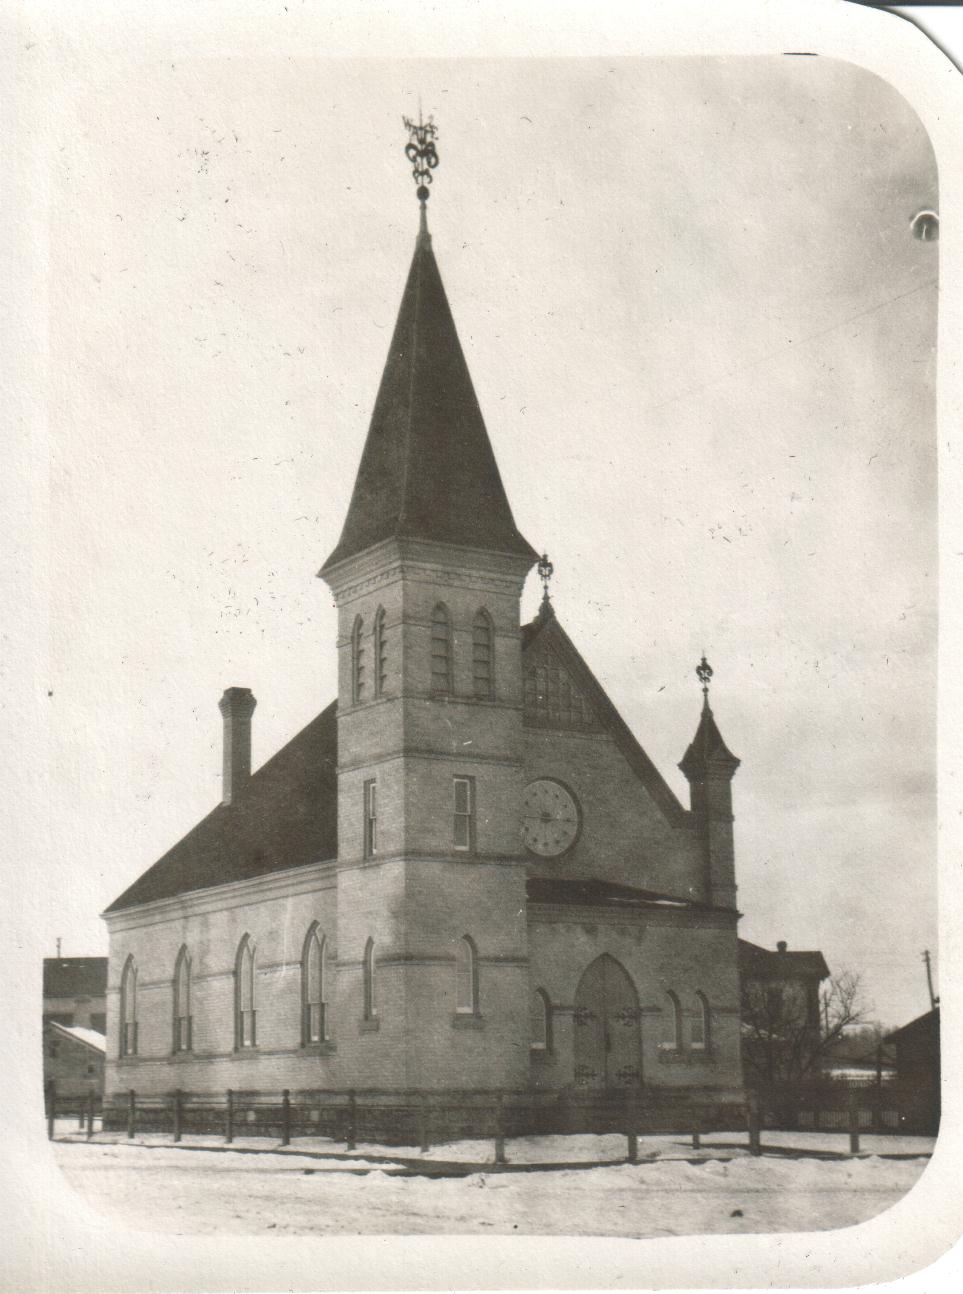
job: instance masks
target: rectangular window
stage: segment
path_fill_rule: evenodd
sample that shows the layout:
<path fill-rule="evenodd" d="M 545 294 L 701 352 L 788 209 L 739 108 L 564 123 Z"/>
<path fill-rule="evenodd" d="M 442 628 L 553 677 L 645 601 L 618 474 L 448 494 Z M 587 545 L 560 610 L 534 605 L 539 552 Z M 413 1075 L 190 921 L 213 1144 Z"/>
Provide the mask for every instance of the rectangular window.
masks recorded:
<path fill-rule="evenodd" d="M 453 821 L 454 830 L 453 835 L 454 848 L 459 851 L 469 851 L 473 847 L 474 821 L 474 790 L 473 779 L 468 777 L 455 777 L 453 785 L 454 798 L 453 807 L 454 812 Z"/>
<path fill-rule="evenodd" d="M 377 851 L 377 789 L 375 781 L 371 780 L 364 783 L 364 857 L 373 857 Z"/>

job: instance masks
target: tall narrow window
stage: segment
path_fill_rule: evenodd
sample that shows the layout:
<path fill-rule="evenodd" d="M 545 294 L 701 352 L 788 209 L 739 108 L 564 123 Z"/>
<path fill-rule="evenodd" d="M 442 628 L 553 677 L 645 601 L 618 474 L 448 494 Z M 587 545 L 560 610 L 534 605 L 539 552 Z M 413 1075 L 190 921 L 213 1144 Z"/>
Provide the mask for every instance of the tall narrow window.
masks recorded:
<path fill-rule="evenodd" d="M 138 1049 L 137 1026 L 137 967 L 131 954 L 125 962 L 121 980 L 120 1009 L 120 1033 L 119 1052 L 122 1057 L 137 1055 Z"/>
<path fill-rule="evenodd" d="M 669 1000 L 668 1035 L 661 1045 L 664 1050 L 681 1051 L 683 1044 L 682 1011 L 679 999 L 673 991 L 669 990 L 667 996 Z"/>
<path fill-rule="evenodd" d="M 494 636 L 491 618 L 485 610 L 481 609 L 476 613 L 473 623 L 473 658 L 473 689 L 475 697 L 481 699 L 494 699 L 494 662 L 493 658 Z"/>
<path fill-rule="evenodd" d="M 456 851 L 470 851 L 473 847 L 474 839 L 474 780 L 469 777 L 454 777 L 453 782 L 453 843 Z"/>
<path fill-rule="evenodd" d="M 537 988 L 532 995 L 530 1007 L 531 1017 L 531 1048 L 540 1051 L 550 1051 L 552 1047 L 552 1025 L 550 1001 L 546 992 L 542 988 Z"/>
<path fill-rule="evenodd" d="M 385 694 L 387 680 L 387 649 L 385 635 L 385 613 L 384 608 L 379 608 L 376 615 L 374 629 L 374 641 L 375 695 L 379 697 Z"/>
<path fill-rule="evenodd" d="M 477 949 L 471 937 L 467 935 L 460 939 L 456 948 L 456 1013 L 478 1015 L 479 1011 L 478 959 Z"/>
<path fill-rule="evenodd" d="M 363 962 L 363 1011 L 365 1020 L 374 1020 L 377 1016 L 377 1004 L 375 974 L 375 947 L 373 939 L 369 938 L 365 946 Z"/>
<path fill-rule="evenodd" d="M 302 956 L 302 1045 L 322 1042 L 326 1039 L 325 980 L 324 967 L 325 941 L 318 928 L 317 923 L 313 923 L 308 932 Z"/>
<path fill-rule="evenodd" d="M 696 992 L 695 1014 L 690 1018 L 690 1046 L 692 1050 L 701 1051 L 708 1051 L 710 1043 L 710 1010 L 708 1000 L 702 992 Z"/>
<path fill-rule="evenodd" d="M 355 620 L 352 631 L 351 642 L 352 699 L 356 704 L 364 699 L 364 659 L 363 636 L 363 620 L 359 615 Z"/>
<path fill-rule="evenodd" d="M 249 935 L 245 935 L 241 941 L 238 950 L 235 969 L 235 1045 L 237 1050 L 254 1047 L 256 1043 L 255 972 L 255 961 L 256 949 Z"/>
<path fill-rule="evenodd" d="M 173 1052 L 191 1051 L 192 1047 L 191 980 L 191 960 L 186 946 L 182 946 L 175 963 L 174 980 Z"/>
<path fill-rule="evenodd" d="M 376 854 L 378 845 L 377 828 L 377 788 L 375 780 L 369 780 L 364 783 L 363 809 L 364 813 L 364 857 L 372 857 Z"/>
<path fill-rule="evenodd" d="M 446 607 L 439 603 L 433 609 L 431 625 L 431 688 L 433 692 L 445 694 L 452 691 L 452 671 L 451 626 L 449 613 Z"/>

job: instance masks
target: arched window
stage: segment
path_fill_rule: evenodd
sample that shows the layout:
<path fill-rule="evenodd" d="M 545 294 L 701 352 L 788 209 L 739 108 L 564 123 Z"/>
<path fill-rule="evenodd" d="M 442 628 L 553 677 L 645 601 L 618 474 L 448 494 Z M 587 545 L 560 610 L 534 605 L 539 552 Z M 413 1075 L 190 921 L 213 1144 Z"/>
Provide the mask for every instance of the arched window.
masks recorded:
<path fill-rule="evenodd" d="M 696 994 L 695 1012 L 690 1018 L 690 1046 L 692 1050 L 709 1051 L 711 1037 L 710 1028 L 710 1009 L 707 997 L 699 990 Z"/>
<path fill-rule="evenodd" d="M 456 1013 L 479 1015 L 478 956 L 476 946 L 470 936 L 466 935 L 459 940 L 456 949 Z"/>
<path fill-rule="evenodd" d="M 387 648 L 385 636 L 385 611 L 383 607 L 379 607 L 374 621 L 374 665 L 375 673 L 374 678 L 375 694 L 376 698 L 384 695 L 387 681 Z"/>
<path fill-rule="evenodd" d="M 363 621 L 360 615 L 355 620 L 352 631 L 351 640 L 351 680 L 352 700 L 356 703 L 364 699 L 364 660 L 363 637 Z"/>
<path fill-rule="evenodd" d="M 192 1047 L 191 980 L 191 960 L 186 945 L 181 947 L 175 965 L 173 987 L 173 1052 L 191 1051 Z"/>
<path fill-rule="evenodd" d="M 538 988 L 533 993 L 531 999 L 531 1049 L 542 1051 L 552 1051 L 552 1015 L 550 999 L 544 989 Z"/>
<path fill-rule="evenodd" d="M 247 933 L 241 940 L 237 953 L 235 969 L 235 1049 L 239 1050 L 254 1047 L 256 1042 L 255 972 L 256 958 L 256 947 Z"/>
<path fill-rule="evenodd" d="M 120 1041 L 119 1052 L 122 1057 L 137 1055 L 138 1048 L 137 1027 L 137 970 L 134 958 L 130 954 L 125 963 L 121 980 L 120 1007 Z"/>
<path fill-rule="evenodd" d="M 327 1038 L 325 966 L 325 941 L 316 923 L 311 924 L 305 942 L 302 957 L 302 1045 L 323 1042 Z"/>
<path fill-rule="evenodd" d="M 377 1016 L 377 1004 L 375 974 L 375 947 L 373 939 L 369 938 L 365 946 L 363 962 L 363 1004 L 364 1020 L 374 1020 Z"/>
<path fill-rule="evenodd" d="M 670 989 L 667 993 L 670 1007 L 668 1015 L 668 1035 L 661 1045 L 666 1050 L 681 1051 L 683 1044 L 682 1009 L 678 996 Z"/>
<path fill-rule="evenodd" d="M 451 625 L 449 612 L 443 604 L 438 603 L 433 610 L 431 624 L 431 692 L 446 694 L 451 692 L 453 687 L 452 674 Z"/>
<path fill-rule="evenodd" d="M 481 699 L 494 699 L 494 632 L 491 618 L 485 609 L 479 609 L 474 618 L 472 639 L 473 687 L 474 697 Z"/>

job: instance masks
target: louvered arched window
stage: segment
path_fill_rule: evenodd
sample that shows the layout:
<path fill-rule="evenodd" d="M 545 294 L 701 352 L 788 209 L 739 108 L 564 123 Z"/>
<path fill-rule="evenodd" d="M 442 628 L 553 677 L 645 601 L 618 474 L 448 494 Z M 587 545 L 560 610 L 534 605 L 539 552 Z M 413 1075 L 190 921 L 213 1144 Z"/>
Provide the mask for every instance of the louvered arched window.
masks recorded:
<path fill-rule="evenodd" d="M 667 1050 L 680 1051 L 683 1045 L 683 1021 L 681 1004 L 679 998 L 673 991 L 669 989 L 667 996 L 669 1002 L 668 1021 L 668 1033 L 662 1044 L 663 1048 Z"/>
<path fill-rule="evenodd" d="M 137 1022 L 137 968 L 133 956 L 129 955 L 125 963 L 121 979 L 120 1002 L 120 1028 L 119 1051 L 120 1056 L 136 1056 L 138 1051 Z"/>
<path fill-rule="evenodd" d="M 433 610 L 431 624 L 431 690 L 435 693 L 446 694 L 451 692 L 453 684 L 452 665 L 452 642 L 450 614 L 444 604 L 438 603 Z"/>
<path fill-rule="evenodd" d="M 363 700 L 365 683 L 363 632 L 363 621 L 360 615 L 354 621 L 351 638 L 351 681 L 352 701 L 357 703 Z"/>
<path fill-rule="evenodd" d="M 702 992 L 698 991 L 695 996 L 695 1012 L 690 1018 L 690 1048 L 695 1051 L 708 1051 L 710 1047 L 711 1035 L 711 1014 L 708 1000 Z"/>
<path fill-rule="evenodd" d="M 472 644 L 473 685 L 474 697 L 481 699 L 494 699 L 494 633 L 492 620 L 486 610 L 480 608 L 473 619 Z"/>
<path fill-rule="evenodd" d="M 531 1011 L 531 1048 L 540 1051 L 552 1051 L 552 1017 L 550 999 L 544 989 L 538 987 L 532 994 L 530 1007 Z"/>
<path fill-rule="evenodd" d="M 458 941 L 456 948 L 456 1013 L 476 1015 L 479 1013 L 479 985 L 477 948 L 470 936 L 466 935 Z"/>
<path fill-rule="evenodd" d="M 192 1047 L 191 978 L 191 959 L 186 945 L 181 947 L 175 965 L 173 988 L 173 1052 L 191 1051 Z"/>
<path fill-rule="evenodd" d="M 302 1045 L 323 1042 L 327 1038 L 325 964 L 325 940 L 316 922 L 310 926 L 305 942 L 302 957 Z"/>
<path fill-rule="evenodd" d="M 385 636 L 385 624 L 386 614 L 383 607 L 379 607 L 374 621 L 374 676 L 375 696 L 379 697 L 385 694 L 387 682 L 387 648 Z"/>
<path fill-rule="evenodd" d="M 235 967 L 235 1046 L 237 1050 L 254 1047 L 256 1043 L 256 1007 L 255 992 L 256 948 L 249 935 L 244 935 L 238 948 Z"/>
<path fill-rule="evenodd" d="M 363 961 L 363 1012 L 365 1020 L 374 1020 L 377 1016 L 375 945 L 373 939 L 369 937 L 365 947 Z"/>

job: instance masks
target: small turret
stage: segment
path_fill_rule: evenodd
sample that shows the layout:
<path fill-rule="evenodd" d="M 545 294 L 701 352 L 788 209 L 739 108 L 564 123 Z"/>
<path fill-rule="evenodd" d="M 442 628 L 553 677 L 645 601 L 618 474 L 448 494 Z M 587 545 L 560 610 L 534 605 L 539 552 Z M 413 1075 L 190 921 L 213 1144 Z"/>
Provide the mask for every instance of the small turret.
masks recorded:
<path fill-rule="evenodd" d="M 708 691 L 713 672 L 704 654 L 696 672 L 703 689 L 703 707 L 697 732 L 678 767 L 690 783 L 691 813 L 697 818 L 705 855 L 705 896 L 707 901 L 717 906 L 735 909 L 736 899 L 731 782 L 741 761 L 729 751 L 722 737 L 709 704 Z"/>

